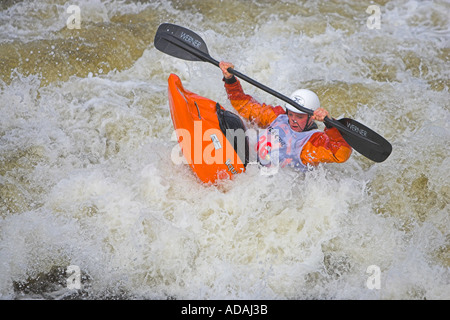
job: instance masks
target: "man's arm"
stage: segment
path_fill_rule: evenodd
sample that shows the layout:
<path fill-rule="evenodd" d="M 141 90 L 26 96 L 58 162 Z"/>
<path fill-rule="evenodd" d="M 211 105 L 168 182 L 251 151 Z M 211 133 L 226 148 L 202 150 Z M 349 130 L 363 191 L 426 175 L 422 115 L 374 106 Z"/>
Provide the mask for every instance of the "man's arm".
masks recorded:
<path fill-rule="evenodd" d="M 261 127 L 266 127 L 278 117 L 278 115 L 285 113 L 285 110 L 280 106 L 275 107 L 265 104 L 261 104 L 252 97 L 252 96 L 245 94 L 239 81 L 234 76 L 229 79 L 224 78 L 226 92 L 232 105 L 242 117 L 256 124 Z"/>
<path fill-rule="evenodd" d="M 267 127 L 280 114 L 285 113 L 284 109 L 280 106 L 275 107 L 265 104 L 261 104 L 255 100 L 252 96 L 245 94 L 238 79 L 227 71 L 228 68 L 234 68 L 233 64 L 221 61 L 219 65 L 223 73 L 226 91 L 229 99 L 232 105 L 242 117 L 256 124 L 261 127 Z"/>
<path fill-rule="evenodd" d="M 305 145 L 302 150 L 300 157 L 303 163 L 306 164 L 317 165 L 322 162 L 329 163 L 335 162 L 336 163 L 341 163 L 347 161 L 352 153 L 352 149 L 344 139 L 338 130 L 334 128 L 327 128 L 322 132 L 318 132 L 313 135 Z"/>

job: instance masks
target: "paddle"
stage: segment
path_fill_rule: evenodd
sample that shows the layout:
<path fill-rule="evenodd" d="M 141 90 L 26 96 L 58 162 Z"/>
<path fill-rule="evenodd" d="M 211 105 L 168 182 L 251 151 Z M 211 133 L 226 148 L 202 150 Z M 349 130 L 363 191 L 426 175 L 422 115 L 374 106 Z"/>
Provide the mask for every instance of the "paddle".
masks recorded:
<path fill-rule="evenodd" d="M 159 26 L 155 36 L 154 43 L 156 48 L 164 53 L 183 60 L 208 62 L 218 67 L 220 62 L 210 57 L 206 44 L 202 38 L 194 32 L 183 27 L 168 23 L 164 23 Z M 388 141 L 378 134 L 355 120 L 346 118 L 337 120 L 326 117 L 324 123 L 330 126 L 337 128 L 347 143 L 355 150 L 369 159 L 376 162 L 382 162 L 389 156 L 392 151 L 392 146 Z M 227 68 L 228 72 L 247 82 L 288 103 L 304 113 L 313 114 L 313 110 L 305 108 L 289 98 L 231 68 Z"/>

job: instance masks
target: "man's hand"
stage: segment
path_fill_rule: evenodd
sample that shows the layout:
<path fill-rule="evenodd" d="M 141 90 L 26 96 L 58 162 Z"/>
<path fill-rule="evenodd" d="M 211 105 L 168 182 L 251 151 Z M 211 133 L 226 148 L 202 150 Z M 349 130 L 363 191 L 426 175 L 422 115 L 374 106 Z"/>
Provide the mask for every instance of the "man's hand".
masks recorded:
<path fill-rule="evenodd" d="M 223 61 L 219 63 L 219 66 L 223 73 L 224 78 L 229 79 L 233 76 L 233 75 L 228 72 L 227 69 L 231 67 L 232 68 L 234 69 L 234 65 L 228 62 L 223 62 Z"/>
<path fill-rule="evenodd" d="M 315 120 L 323 122 L 325 118 L 326 117 L 330 117 L 329 114 L 329 112 L 323 108 L 319 108 L 315 110 L 313 115 L 312 118 L 314 120 Z"/>

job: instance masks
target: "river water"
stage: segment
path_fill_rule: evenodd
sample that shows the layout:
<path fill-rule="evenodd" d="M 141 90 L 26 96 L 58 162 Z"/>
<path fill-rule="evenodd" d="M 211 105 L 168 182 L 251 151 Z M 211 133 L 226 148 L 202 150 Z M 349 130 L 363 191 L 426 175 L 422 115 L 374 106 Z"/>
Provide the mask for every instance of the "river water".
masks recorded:
<path fill-rule="evenodd" d="M 449 68 L 449 1 L 346 1 L 192 0 L 185 1 L 77 0 L 1 1 L 0 6 L 0 295 L 2 299 L 377 299 L 450 299 L 449 143 L 450 139 Z M 385 162 L 375 163 L 355 152 L 345 164 L 327 164 L 304 174 L 286 168 L 271 176 L 263 175 L 255 164 L 235 179 L 212 186 L 199 184 L 188 166 L 170 161 L 176 146 L 167 97 L 167 79 L 170 73 L 178 74 L 186 89 L 221 103 L 227 110 L 232 110 L 224 89 L 220 70 L 209 63 L 184 61 L 166 55 L 154 48 L 153 39 L 158 26 L 166 21 L 192 29 L 206 41 L 212 58 L 234 62 L 236 69 L 286 96 L 299 87 L 314 89 L 332 116 L 354 118 L 392 142 L 393 152 Z M 264 103 L 285 104 L 243 81 L 244 90 Z"/>

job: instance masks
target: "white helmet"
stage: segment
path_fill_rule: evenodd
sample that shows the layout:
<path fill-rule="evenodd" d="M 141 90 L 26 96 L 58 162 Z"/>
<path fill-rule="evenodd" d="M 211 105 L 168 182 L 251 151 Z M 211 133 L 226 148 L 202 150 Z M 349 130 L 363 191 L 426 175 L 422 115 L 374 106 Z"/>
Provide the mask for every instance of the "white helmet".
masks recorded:
<path fill-rule="evenodd" d="M 301 106 L 314 111 L 315 110 L 320 107 L 320 102 L 318 97 L 313 91 L 306 89 L 300 89 L 293 92 L 290 98 L 294 101 Z M 285 105 L 286 109 L 297 113 L 304 113 L 293 106 L 287 103 Z"/>

